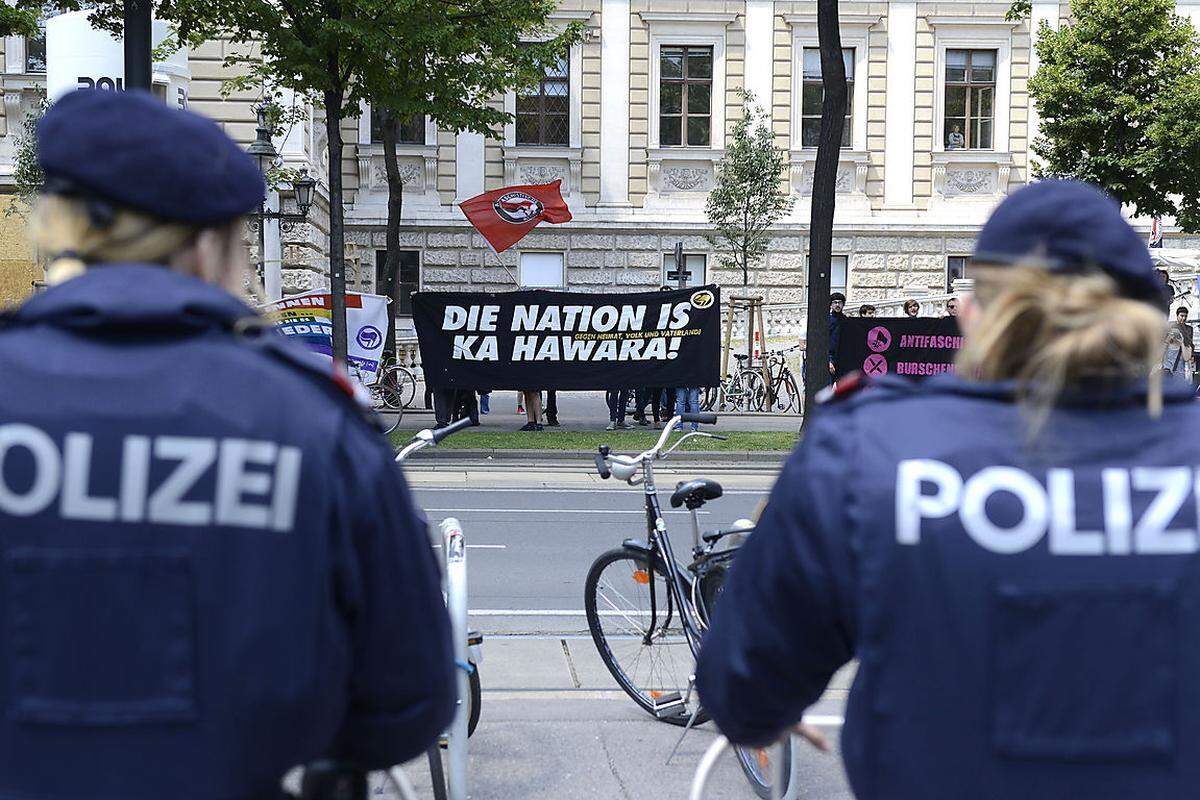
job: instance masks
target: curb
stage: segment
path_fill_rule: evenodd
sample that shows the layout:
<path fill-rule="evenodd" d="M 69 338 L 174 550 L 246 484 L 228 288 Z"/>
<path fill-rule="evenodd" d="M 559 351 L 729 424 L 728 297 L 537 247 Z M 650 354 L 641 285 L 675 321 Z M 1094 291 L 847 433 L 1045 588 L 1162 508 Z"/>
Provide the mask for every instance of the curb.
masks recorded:
<path fill-rule="evenodd" d="M 485 461 L 490 464 L 556 462 L 592 461 L 596 453 L 592 450 L 514 449 L 480 448 L 476 449 L 440 449 L 428 451 L 412 463 L 415 467 L 418 463 L 432 465 L 441 462 Z M 778 466 L 788 457 L 789 451 L 682 451 L 671 454 L 669 462 L 681 463 L 734 464 L 761 464 Z"/>

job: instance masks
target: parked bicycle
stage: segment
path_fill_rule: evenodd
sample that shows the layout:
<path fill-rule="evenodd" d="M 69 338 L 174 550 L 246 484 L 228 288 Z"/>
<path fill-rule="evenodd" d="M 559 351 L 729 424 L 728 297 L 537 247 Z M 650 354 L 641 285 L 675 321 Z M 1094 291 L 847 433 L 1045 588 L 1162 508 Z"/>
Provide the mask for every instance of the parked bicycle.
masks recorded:
<path fill-rule="evenodd" d="M 790 367 L 787 354 L 800 350 L 799 344 L 788 348 L 765 353 L 770 390 L 769 394 L 771 401 L 769 410 L 791 414 L 800 414 L 803 407 L 803 393 Z M 767 408 L 766 397 L 764 397 L 762 406 Z"/>
<path fill-rule="evenodd" d="M 761 411 L 765 394 L 765 385 L 761 369 L 750 365 L 751 357 L 745 354 L 732 354 L 737 362 L 733 372 L 726 375 L 719 386 L 706 388 L 701 401 L 701 408 L 706 411 Z"/>
<path fill-rule="evenodd" d="M 388 374 L 398 396 L 401 409 L 411 408 L 418 394 L 418 379 L 416 370 L 400 364 L 394 355 L 388 354 L 382 360 L 380 366 L 380 374 Z"/>
<path fill-rule="evenodd" d="M 704 504 L 723 495 L 721 484 L 705 478 L 679 483 L 669 500 L 673 508 L 686 507 L 691 513 L 693 534 L 690 563 L 678 562 L 663 516 L 654 479 L 654 462 L 667 457 L 691 437 L 725 438 L 700 431 L 683 434 L 669 449 L 664 450 L 675 426 L 683 423 L 716 424 L 717 416 L 708 412 L 678 415 L 667 423 L 657 443 L 648 450 L 634 457 L 613 454 L 608 446 L 601 446 L 594 462 L 601 478 L 617 477 L 633 486 L 643 485 L 646 539 L 626 539 L 620 547 L 602 554 L 592 564 L 585 583 L 585 610 L 592 638 L 601 658 L 615 680 L 638 706 L 661 721 L 689 728 L 709 720 L 694 690 L 694 663 L 713 608 L 740 540 L 749 530 L 743 526 L 701 534 L 696 513 Z M 758 796 L 768 798 L 772 789 L 772 754 L 769 749 L 736 747 L 739 764 Z M 791 750 L 784 750 L 783 775 L 790 775 Z"/>
<path fill-rule="evenodd" d="M 365 385 L 362 380 L 366 377 L 357 367 L 351 366 L 351 370 L 356 380 L 366 391 L 370 399 L 372 409 L 378 416 L 382 423 L 381 427 L 385 434 L 389 434 L 399 426 L 404 414 L 403 390 L 400 382 L 401 376 L 398 368 L 386 369 L 381 366 L 371 384 Z"/>

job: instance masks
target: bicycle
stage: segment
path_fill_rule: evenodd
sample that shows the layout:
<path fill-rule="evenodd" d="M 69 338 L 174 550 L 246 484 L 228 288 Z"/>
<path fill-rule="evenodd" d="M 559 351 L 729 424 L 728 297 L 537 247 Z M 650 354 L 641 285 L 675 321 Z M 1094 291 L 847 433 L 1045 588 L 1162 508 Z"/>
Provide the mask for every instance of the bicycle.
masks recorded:
<path fill-rule="evenodd" d="M 418 380 L 414 371 L 406 366 L 401 365 L 393 354 L 386 354 L 381 361 L 379 371 L 381 375 L 385 373 L 390 375 L 395 386 L 399 399 L 401 409 L 407 409 L 411 407 L 417 396 L 417 388 Z"/>
<path fill-rule="evenodd" d="M 363 384 L 364 373 L 356 366 L 351 365 L 351 370 L 358 384 L 363 386 L 369 396 L 372 409 L 378 416 L 381 422 L 382 433 L 389 434 L 399 426 L 403 416 L 405 406 L 403 400 L 396 370 L 401 368 L 386 370 L 381 366 L 371 384 Z"/>
<path fill-rule="evenodd" d="M 696 512 L 707 502 L 723 495 L 721 484 L 705 478 L 679 483 L 669 500 L 673 508 L 686 507 L 691 513 L 693 537 L 690 564 L 678 562 L 665 524 L 654 479 L 654 461 L 667 458 L 690 437 L 725 438 L 698 431 L 686 433 L 664 451 L 675 426 L 685 423 L 716 424 L 717 416 L 711 413 L 680 414 L 668 422 L 655 446 L 634 457 L 613 454 L 608 446 L 601 446 L 595 459 L 597 471 L 604 480 L 614 476 L 632 486 L 643 485 L 647 539 L 626 539 L 620 547 L 602 554 L 591 564 L 585 583 L 585 611 L 591 635 L 601 659 L 618 684 L 641 709 L 662 721 L 689 729 L 710 719 L 694 693 L 694 667 L 703 635 L 737 546 L 718 551 L 717 546 L 731 536 L 748 534 L 745 525 L 701 534 Z M 771 754 L 768 749 L 739 747 L 735 751 L 742 769 L 758 796 L 771 797 Z M 791 775 L 791 751 L 786 749 L 783 775 Z"/>
<path fill-rule="evenodd" d="M 803 404 L 803 395 L 787 360 L 787 354 L 800 349 L 799 344 L 792 347 L 767 353 L 766 357 L 772 403 L 771 410 L 794 414 L 800 414 Z"/>
<path fill-rule="evenodd" d="M 743 354 L 732 354 L 738 363 L 733 372 L 725 376 L 719 386 L 706 388 L 701 401 L 701 408 L 705 411 L 758 411 L 763 409 L 765 394 L 765 385 L 760 368 L 749 366 L 750 356 Z"/>

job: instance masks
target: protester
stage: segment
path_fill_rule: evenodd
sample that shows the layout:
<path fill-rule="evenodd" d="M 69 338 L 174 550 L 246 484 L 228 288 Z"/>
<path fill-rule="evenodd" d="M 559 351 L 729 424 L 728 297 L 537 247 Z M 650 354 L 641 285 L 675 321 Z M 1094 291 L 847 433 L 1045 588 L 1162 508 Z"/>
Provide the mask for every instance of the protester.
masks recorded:
<path fill-rule="evenodd" d="M 876 307 L 869 304 L 864 304 L 860 306 L 859 313 L 859 317 L 876 317 Z"/>
<path fill-rule="evenodd" d="M 488 415 L 490 412 L 490 391 L 479 391 L 479 410 L 482 415 Z"/>
<path fill-rule="evenodd" d="M 843 319 L 847 318 L 843 311 L 846 299 L 842 293 L 836 292 L 830 294 L 829 345 L 829 371 L 831 375 L 836 375 L 836 369 L 835 365 Z"/>
<path fill-rule="evenodd" d="M 542 423 L 542 399 L 540 390 L 524 390 L 521 394 L 523 399 L 522 404 L 523 411 L 527 418 L 527 423 L 518 430 L 522 432 L 544 431 L 544 427 Z"/>
<path fill-rule="evenodd" d="M 4 625 L 0 625 L 4 713 L 0 718 L 0 796 L 8 798 L 260 798 L 279 796 L 281 778 L 291 767 L 324 757 L 378 770 L 408 760 L 435 744 L 455 713 L 455 674 L 448 620 L 425 525 L 387 443 L 355 400 L 349 377 L 288 342 L 238 296 L 249 274 L 244 218 L 259 211 L 266 188 L 257 164 L 211 120 L 167 105 L 147 92 L 82 90 L 67 94 L 48 108 L 37 129 L 38 160 L 46 181 L 29 226 L 35 245 L 48 261 L 48 288 L 5 316 L 0 333 L 0 435 L 4 452 L 0 514 Z"/>
<path fill-rule="evenodd" d="M 1167 332 L 1164 343 L 1164 350 L 1161 363 L 1161 369 L 1164 375 L 1185 379 L 1190 377 L 1188 367 L 1192 357 L 1192 353 L 1179 329 L 1175 327 L 1170 327 Z"/>
<path fill-rule="evenodd" d="M 625 429 L 629 427 L 625 421 L 627 407 L 629 399 L 629 389 L 613 390 L 606 391 L 606 401 L 608 406 L 610 422 L 606 429 L 610 431 L 620 429 Z"/>
<path fill-rule="evenodd" d="M 700 404 L 700 388 L 692 387 L 694 388 L 680 388 L 676 389 L 676 402 L 675 415 L 680 416 L 686 413 L 698 413 L 701 411 Z M 694 422 L 690 424 L 692 432 L 698 430 L 698 424 Z M 683 431 L 682 422 L 676 426 L 675 430 L 679 431 Z"/>
<path fill-rule="evenodd" d="M 887 377 L 856 392 L 849 386 L 813 414 L 802 443 L 786 464 L 757 527 L 734 561 L 699 657 L 695 678 L 704 708 L 733 742 L 761 747 L 798 722 L 844 663 L 859 660 L 840 741 L 849 782 L 858 797 L 909 800 L 933 798 L 1183 798 L 1193 796 L 1200 767 L 1200 705 L 1191 701 L 1191 666 L 1200 660 L 1200 581 L 1196 581 L 1199 440 L 1179 434 L 1200 429 L 1200 412 L 1188 385 L 1146 378 L 1161 356 L 1167 302 L 1142 238 L 1123 219 L 1118 202 L 1093 187 L 1071 181 L 1042 180 L 1014 192 L 998 206 L 978 237 L 974 261 L 975 293 L 962 298 L 963 345 L 955 372 L 914 384 Z M 804 725 L 800 732 L 820 747 L 821 732 Z"/>
<path fill-rule="evenodd" d="M 640 426 L 646 426 L 650 424 L 646 416 L 647 406 L 652 413 L 654 425 L 660 425 L 660 410 L 662 403 L 661 396 L 664 390 L 660 387 L 650 387 L 643 389 L 636 390 L 635 397 L 635 408 L 634 419 Z"/>
<path fill-rule="evenodd" d="M 552 427 L 559 427 L 557 400 L 557 392 L 554 390 L 546 390 L 546 402 L 544 408 L 546 425 Z"/>
<path fill-rule="evenodd" d="M 1194 352 L 1194 334 L 1191 326 L 1188 322 L 1189 311 L 1185 306 L 1181 306 L 1176 309 L 1174 327 L 1180 332 L 1189 350 Z"/>
<path fill-rule="evenodd" d="M 920 312 L 919 302 L 913 299 L 907 299 L 903 305 L 903 311 L 906 317 L 913 318 L 918 317 Z"/>
<path fill-rule="evenodd" d="M 958 317 L 959 303 L 958 298 L 952 297 L 946 301 L 945 307 L 946 311 L 945 317 L 949 318 Z"/>

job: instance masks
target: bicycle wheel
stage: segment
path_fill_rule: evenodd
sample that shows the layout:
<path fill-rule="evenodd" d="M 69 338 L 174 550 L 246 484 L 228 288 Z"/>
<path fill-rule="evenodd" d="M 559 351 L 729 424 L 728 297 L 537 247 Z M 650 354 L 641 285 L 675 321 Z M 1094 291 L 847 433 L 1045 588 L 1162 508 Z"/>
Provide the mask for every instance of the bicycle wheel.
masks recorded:
<path fill-rule="evenodd" d="M 785 413 L 794 414 L 799 412 L 802 400 L 799 389 L 790 370 L 785 370 L 776 386 L 776 395 L 774 409 Z"/>
<path fill-rule="evenodd" d="M 666 576 L 661 567 L 651 572 L 646 554 L 622 548 L 603 553 L 591 566 L 585 584 L 585 609 L 592 638 L 601 658 L 618 684 L 643 710 L 670 724 L 686 725 L 700 701 L 693 691 L 688 698 L 689 681 L 694 671 L 694 659 L 683 630 L 680 614 L 669 591 Z M 650 618 L 650 593 L 653 579 L 656 617 Z M 701 709 L 694 724 L 705 722 L 708 717 Z"/>
<path fill-rule="evenodd" d="M 372 403 L 374 409 L 382 421 L 384 433 L 389 434 L 398 427 L 403 416 L 404 409 L 396 379 L 395 370 L 381 374 L 371 389 Z"/>
<path fill-rule="evenodd" d="M 701 410 L 705 412 L 712 411 L 718 400 L 720 395 L 720 391 L 719 387 L 706 387 L 701 398 Z"/>
<path fill-rule="evenodd" d="M 735 410 L 742 411 L 763 411 L 765 404 L 765 398 L 766 394 L 764 381 L 760 373 L 748 370 L 735 375 L 735 382 L 736 391 L 731 393 L 736 400 Z"/>
<path fill-rule="evenodd" d="M 783 758 L 782 768 L 785 782 L 778 796 L 785 797 L 789 788 L 792 766 L 792 744 L 790 739 L 783 747 L 762 748 L 735 746 L 734 750 L 740 767 L 757 796 L 766 800 L 770 800 L 776 771 L 779 766 L 775 762 L 776 758 Z"/>
<path fill-rule="evenodd" d="M 389 368 L 386 373 L 394 383 L 401 408 L 406 409 L 411 407 L 417 395 L 417 380 L 412 371 L 405 367 L 396 365 Z"/>

